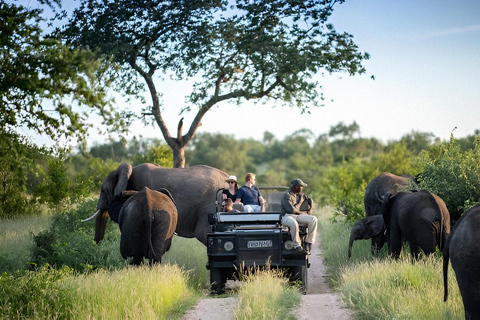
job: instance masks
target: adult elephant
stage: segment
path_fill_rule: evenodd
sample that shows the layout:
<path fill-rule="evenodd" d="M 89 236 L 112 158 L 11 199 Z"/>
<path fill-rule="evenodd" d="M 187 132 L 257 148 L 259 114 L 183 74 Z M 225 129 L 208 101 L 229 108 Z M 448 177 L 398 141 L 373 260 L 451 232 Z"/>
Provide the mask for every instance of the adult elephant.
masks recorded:
<path fill-rule="evenodd" d="M 382 206 L 386 193 L 393 195 L 401 191 L 409 191 L 416 188 L 416 182 L 413 176 L 407 175 L 398 176 L 388 172 L 383 172 L 369 182 L 366 188 L 364 196 L 364 204 L 366 217 L 369 217 L 382 214 Z M 380 233 L 371 237 L 371 247 L 372 253 L 375 253 L 383 247 L 386 240 L 384 233 Z M 368 239 L 367 237 L 362 239 Z"/>
<path fill-rule="evenodd" d="M 226 173 L 215 168 L 203 165 L 181 168 L 165 168 L 149 163 L 141 164 L 133 167 L 129 164 L 123 163 L 115 170 L 109 173 L 101 185 L 101 190 L 96 213 L 84 222 L 96 218 L 95 239 L 97 243 L 103 239 L 107 221 L 109 216 L 114 221 L 118 223 L 118 217 L 122 204 L 117 200 L 125 190 L 134 190 L 139 191 L 146 187 L 154 190 L 164 188 L 169 191 L 177 203 L 178 219 L 176 233 L 180 236 L 190 238 L 194 237 L 206 245 L 207 233 L 211 228 L 208 221 L 208 213 L 215 212 L 216 191 L 221 188 L 228 188 L 225 181 L 229 178 Z"/>
<path fill-rule="evenodd" d="M 167 189 L 152 190 L 146 187 L 140 191 L 135 193 L 126 200 L 119 213 L 119 226 L 121 231 L 120 250 L 121 254 L 124 259 L 134 258 L 130 262 L 135 265 L 140 265 L 144 258 L 147 258 L 151 264 L 158 262 L 161 263 L 161 259 L 163 255 L 170 247 L 171 241 L 177 225 L 177 209 L 173 197 Z"/>
<path fill-rule="evenodd" d="M 465 212 L 452 228 L 452 231 L 443 251 L 443 267 L 444 289 L 444 302 L 448 297 L 448 270 L 449 258 L 455 272 L 456 278 L 463 301 L 466 319 L 480 319 L 480 233 L 478 232 L 480 227 L 480 205 L 476 205 Z"/>
<path fill-rule="evenodd" d="M 421 249 L 426 254 L 432 254 L 435 250 L 436 246 L 443 250 L 446 239 L 450 232 L 450 216 L 447 208 L 443 200 L 436 195 L 426 190 L 420 190 L 416 192 L 400 192 L 392 196 L 387 193 L 382 205 L 382 213 L 386 229 L 386 239 L 388 244 L 389 252 L 397 259 L 402 249 L 403 241 L 409 241 L 412 256 L 417 260 Z"/>

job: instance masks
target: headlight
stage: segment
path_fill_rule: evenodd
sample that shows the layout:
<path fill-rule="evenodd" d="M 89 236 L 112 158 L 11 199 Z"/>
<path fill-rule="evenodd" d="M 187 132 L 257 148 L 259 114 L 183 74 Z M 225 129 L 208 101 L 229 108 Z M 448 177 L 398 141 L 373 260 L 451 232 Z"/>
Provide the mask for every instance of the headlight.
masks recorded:
<path fill-rule="evenodd" d="M 234 247 L 234 246 L 233 242 L 229 241 L 226 241 L 224 244 L 224 249 L 227 251 L 232 251 Z"/>
<path fill-rule="evenodd" d="M 294 249 L 293 248 L 293 246 L 294 244 L 292 240 L 288 240 L 284 242 L 284 248 L 288 250 Z"/>

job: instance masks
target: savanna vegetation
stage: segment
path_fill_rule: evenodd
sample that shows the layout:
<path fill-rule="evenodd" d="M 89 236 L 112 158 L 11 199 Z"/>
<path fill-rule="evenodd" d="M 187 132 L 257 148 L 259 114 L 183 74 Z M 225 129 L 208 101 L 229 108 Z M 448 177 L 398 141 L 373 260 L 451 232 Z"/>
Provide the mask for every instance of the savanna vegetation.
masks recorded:
<path fill-rule="evenodd" d="M 320 206 L 329 208 L 321 226 L 322 242 L 333 285 L 362 319 L 388 317 L 414 319 L 419 314 L 428 319 L 434 317 L 461 318 L 463 311 L 453 272 L 449 278 L 452 293 L 447 303 L 442 303 L 441 264 L 440 253 L 412 265 L 407 255 L 396 261 L 390 260 L 385 252 L 374 258 L 370 254 L 368 241 L 356 241 L 352 260 L 347 260 L 346 253 L 351 222 L 363 216 L 363 193 L 367 182 L 382 171 L 417 175 L 421 188 L 427 188 L 442 196 L 452 214 L 460 213 L 477 202 L 479 173 L 476 162 L 480 149 L 476 135 L 444 141 L 416 132 L 386 144 L 374 139 L 366 139 L 346 134 L 337 135 L 338 127 L 356 128 L 339 123 L 336 129 L 316 138 L 308 131 L 302 130 L 280 140 L 266 132 L 263 141 L 239 140 L 230 135 L 216 134 L 199 134 L 188 151 L 189 165 L 209 164 L 241 177 L 248 171 L 256 171 L 259 185 L 288 185 L 292 178 L 301 177 L 309 184 L 308 191 Z M 2 167 L 13 179 L 4 179 L 4 200 L 13 191 L 17 196 L 9 200 L 24 201 L 13 207 L 2 206 L 0 253 L 2 277 L 2 299 L 0 306 L 4 317 L 84 317 L 87 311 L 101 318 L 110 313 L 112 301 L 98 298 L 113 291 L 120 295 L 142 297 L 146 292 L 136 290 L 156 290 L 155 285 L 162 286 L 162 277 L 148 289 L 136 288 L 141 277 L 148 278 L 150 272 L 175 274 L 180 299 L 157 296 L 159 301 L 170 301 L 164 310 L 149 300 L 135 307 L 125 303 L 124 316 L 136 312 L 147 318 L 178 317 L 202 295 L 208 293 L 205 249 L 197 240 L 174 237 L 173 247 L 165 256 L 166 264 L 157 270 L 139 269 L 139 280 L 129 282 L 129 288 L 117 289 L 119 278 L 135 278 L 136 271 L 126 265 L 119 253 L 119 229 L 113 222 L 109 224 L 104 241 L 97 245 L 93 240 L 93 225 L 79 222 L 94 211 L 102 178 L 122 162 L 138 163 L 153 162 L 172 167 L 170 149 L 158 141 L 140 139 L 96 145 L 88 151 L 54 153 L 23 142 L 22 137 L 14 135 L 12 141 L 18 141 L 19 154 L 35 153 L 35 158 L 17 157 L 6 152 L 4 162 L 18 165 Z M 266 290 L 271 286 L 274 295 L 264 294 L 271 301 L 289 293 L 290 288 L 279 275 L 269 274 L 263 278 L 253 279 L 240 291 L 242 307 L 235 312 L 240 319 L 269 312 L 268 304 L 252 298 L 248 292 Z M 238 167 L 231 167 L 232 159 L 210 155 L 224 154 L 227 149 L 238 162 Z M 70 304 L 79 299 L 87 304 L 77 310 Z M 288 308 L 298 302 L 294 294 L 291 302 L 283 304 Z M 92 285 L 100 278 L 106 287 Z M 258 284 L 263 289 L 247 289 Z M 51 295 L 48 288 L 55 288 L 55 295 Z M 40 297 L 32 301 L 31 296 Z"/>
<path fill-rule="evenodd" d="M 480 201 L 479 131 L 469 136 L 441 141 L 430 133 L 412 132 L 396 141 L 383 142 L 373 138 L 361 138 L 358 124 L 339 123 L 321 136 L 302 129 L 280 140 L 267 131 L 262 140 L 238 139 L 229 134 L 196 132 L 204 114 L 218 102 L 252 99 L 262 102 L 270 98 L 306 112 L 310 104 L 317 105 L 323 100 L 313 77 L 320 71 L 360 74 L 366 72 L 361 63 L 370 57 L 359 50 L 348 33 L 339 34 L 327 22 L 335 1 L 322 1 L 325 6 L 315 7 L 313 2 L 283 1 L 236 1 L 237 8 L 230 8 L 227 1 L 183 2 L 179 9 L 167 1 L 157 6 L 148 1 L 98 1 L 83 2 L 65 26 L 56 27 L 68 13 L 57 10 L 60 0 L 41 0 L 38 5 L 53 8 L 53 18 L 44 21 L 41 9 L 26 8 L 14 2 L 0 2 L 0 70 L 0 254 L 0 318 L 179 318 L 207 289 L 206 253 L 203 246 L 196 240 L 175 237 L 172 249 L 165 256 L 165 264 L 152 268 L 131 268 L 119 257 L 119 228 L 111 222 L 103 241 L 98 245 L 93 242 L 93 225 L 79 222 L 93 212 L 102 179 L 122 162 L 136 163 L 151 162 L 167 167 L 201 164 L 213 166 L 241 178 L 248 172 L 256 172 L 258 185 L 288 185 L 293 178 L 301 178 L 308 183 L 308 192 L 320 207 L 331 208 L 322 220 L 322 241 L 333 284 L 360 318 L 433 319 L 463 317 L 463 312 L 453 273 L 449 276 L 452 295 L 448 303 L 442 303 L 440 253 L 412 264 L 405 255 L 398 261 L 391 261 L 384 252 L 371 258 L 367 243 L 356 242 L 353 260 L 346 260 L 346 246 L 350 224 L 363 216 L 363 193 L 368 182 L 383 171 L 417 176 L 420 188 L 428 189 L 443 198 L 455 222 L 464 211 Z M 241 302 L 235 316 L 240 319 L 278 315 L 270 307 L 284 311 L 299 301 L 280 275 L 266 273 L 249 279 L 238 293 Z M 182 112 L 198 108 L 197 116 L 184 135 L 182 119 L 175 137 L 168 132 L 162 118 L 161 96 L 153 80 L 153 75 L 160 73 L 177 80 L 188 78 L 198 79 Z M 100 125 L 116 137 L 124 133 L 133 115 L 128 109 L 118 110 L 110 94 L 112 89 L 121 92 L 128 98 L 140 101 L 142 118 L 154 116 L 166 142 L 137 136 L 129 141 L 122 138 L 88 147 L 85 139 L 94 126 L 92 113 L 98 113 Z M 80 142 L 75 150 L 37 146 L 21 133 L 24 128 L 55 138 L 76 139 Z M 145 107 L 145 84 L 152 99 L 151 107 Z M 138 28 L 131 33 L 119 32 L 118 28 Z M 55 26 L 48 35 L 41 26 Z M 257 299 L 253 292 L 263 292 L 264 299 Z M 307 30 L 298 21 L 309 21 Z"/>

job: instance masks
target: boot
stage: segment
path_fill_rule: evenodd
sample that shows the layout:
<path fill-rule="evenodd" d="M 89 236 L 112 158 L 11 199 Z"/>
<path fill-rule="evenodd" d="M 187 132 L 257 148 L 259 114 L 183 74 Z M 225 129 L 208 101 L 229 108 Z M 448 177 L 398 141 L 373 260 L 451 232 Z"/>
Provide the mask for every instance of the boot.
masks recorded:
<path fill-rule="evenodd" d="M 311 245 L 313 244 L 306 242 L 305 241 L 304 248 L 305 252 L 309 255 L 311 254 Z"/>

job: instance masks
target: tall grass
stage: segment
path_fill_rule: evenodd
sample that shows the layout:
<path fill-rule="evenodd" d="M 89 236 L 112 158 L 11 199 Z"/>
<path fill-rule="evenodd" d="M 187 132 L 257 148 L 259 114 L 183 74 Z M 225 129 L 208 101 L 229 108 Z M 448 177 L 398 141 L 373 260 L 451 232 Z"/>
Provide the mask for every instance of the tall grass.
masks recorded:
<path fill-rule="evenodd" d="M 331 282 L 334 287 L 342 296 L 347 305 L 354 309 L 357 319 L 463 319 L 464 315 L 462 300 L 457 286 L 453 269 L 449 267 L 449 297 L 447 302 L 443 302 L 443 281 L 442 264 L 443 260 L 439 254 L 423 258 L 413 263 L 409 251 L 405 247 L 398 261 L 388 257 L 385 247 L 376 257 L 372 257 L 370 250 L 370 240 L 355 241 L 351 260 L 347 258 L 348 243 L 351 225 L 339 221 L 334 222 L 331 211 L 323 210 L 320 215 L 320 231 L 322 247 L 324 251 L 324 259 L 328 267 Z"/>
<path fill-rule="evenodd" d="M 1 276 L 0 301 L 0 318 L 10 319 L 14 318 L 41 319 L 167 319 L 178 318 L 195 303 L 199 295 L 196 291 L 187 284 L 187 276 L 183 270 L 177 266 L 166 264 L 152 267 L 131 267 L 120 270 L 112 271 L 103 270 L 85 275 L 74 275 L 71 269 L 65 268 L 58 270 L 43 268 L 37 272 L 25 272 L 15 275 L 5 274 Z"/>
<path fill-rule="evenodd" d="M 289 285 L 288 281 L 279 270 L 272 269 L 270 270 L 257 270 L 252 274 L 247 274 L 242 280 L 243 282 L 238 292 L 238 303 L 235 312 L 235 319 L 296 319 L 288 313 L 291 308 L 300 302 L 301 295 L 298 289 L 294 286 Z"/>
<path fill-rule="evenodd" d="M 33 234 L 37 234 L 42 231 L 48 228 L 52 219 L 51 216 L 41 215 L 43 216 L 26 216 L 13 219 L 0 219 L 0 273 L 7 272 L 13 272 L 26 266 L 31 257 L 30 252 L 33 245 Z"/>
<path fill-rule="evenodd" d="M 174 236 L 170 250 L 162 257 L 162 261 L 177 265 L 185 270 L 189 275 L 189 284 L 196 288 L 205 289 L 209 286 L 209 274 L 206 268 L 207 260 L 207 247 L 195 238 L 185 238 Z"/>

